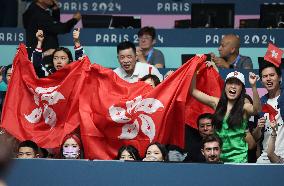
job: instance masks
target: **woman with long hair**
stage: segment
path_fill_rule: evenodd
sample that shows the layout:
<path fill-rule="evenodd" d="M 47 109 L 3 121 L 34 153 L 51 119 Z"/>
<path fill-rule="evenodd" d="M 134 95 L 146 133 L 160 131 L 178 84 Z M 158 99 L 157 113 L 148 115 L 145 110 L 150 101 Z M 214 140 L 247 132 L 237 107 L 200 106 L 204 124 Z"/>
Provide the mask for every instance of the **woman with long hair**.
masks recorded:
<path fill-rule="evenodd" d="M 245 79 L 243 74 L 239 72 L 235 71 L 228 74 L 225 81 L 225 85 L 220 98 L 210 96 L 196 89 L 196 73 L 194 76 L 192 81 L 191 90 L 192 96 L 199 101 L 209 106 L 215 110 L 212 123 L 215 125 L 216 132 L 223 141 L 223 147 L 222 151 L 221 158 L 223 162 L 235 162 L 242 163 L 247 162 L 247 157 L 248 145 L 245 139 L 247 127 L 247 122 L 249 117 L 256 114 L 261 110 L 261 106 L 259 97 L 256 86 L 257 76 L 253 73 L 249 73 L 249 83 L 251 84 L 253 95 L 253 105 L 245 97 L 246 93 L 245 86 Z"/>

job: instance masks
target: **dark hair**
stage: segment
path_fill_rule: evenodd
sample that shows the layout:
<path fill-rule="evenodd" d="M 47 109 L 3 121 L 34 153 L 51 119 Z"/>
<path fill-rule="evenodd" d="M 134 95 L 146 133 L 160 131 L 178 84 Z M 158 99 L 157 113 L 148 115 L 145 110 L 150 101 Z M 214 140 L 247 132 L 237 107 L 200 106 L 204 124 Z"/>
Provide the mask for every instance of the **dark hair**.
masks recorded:
<path fill-rule="evenodd" d="M 221 149 L 222 149 L 223 143 L 220 137 L 216 135 L 212 134 L 213 135 L 208 135 L 203 138 L 202 141 L 202 149 L 204 149 L 204 144 L 210 142 L 218 142 Z"/>
<path fill-rule="evenodd" d="M 8 84 L 6 76 L 8 72 L 8 70 L 12 68 L 12 64 L 8 64 L 10 65 L 5 66 L 3 71 L 2 74 L 3 81 L 7 84 Z"/>
<path fill-rule="evenodd" d="M 243 121 L 243 116 L 244 112 L 243 108 L 245 99 L 245 95 L 246 91 L 244 85 L 239 79 L 235 78 L 229 78 L 225 83 L 221 96 L 215 111 L 212 122 L 216 129 L 219 130 L 221 129 L 222 125 L 227 109 L 228 99 L 226 95 L 225 88 L 227 83 L 232 83 L 241 84 L 242 88 L 241 92 L 239 96 L 236 100 L 233 107 L 232 108 L 227 119 L 227 122 L 230 129 L 234 129 L 234 128 L 242 125 Z"/>
<path fill-rule="evenodd" d="M 60 47 L 56 49 L 55 50 L 52 55 L 52 59 L 53 58 L 55 53 L 59 51 L 62 51 L 66 53 L 68 57 L 69 61 L 69 63 L 73 62 L 73 59 L 71 51 L 67 48 L 63 47 Z"/>
<path fill-rule="evenodd" d="M 153 40 L 156 39 L 156 31 L 154 27 L 151 27 L 147 26 L 142 28 L 138 31 L 138 37 L 140 37 L 146 34 L 151 36 Z"/>
<path fill-rule="evenodd" d="M 176 145 L 168 144 L 167 143 L 166 148 L 168 152 L 171 151 L 177 151 L 183 154 L 187 152 L 186 151 L 178 146 Z"/>
<path fill-rule="evenodd" d="M 155 145 L 158 147 L 162 154 L 163 159 L 166 163 L 168 160 L 168 152 L 166 146 L 158 142 L 153 142 L 155 143 L 150 143 L 146 149 L 144 157 L 145 156 L 146 158 L 147 151 L 150 146 Z"/>
<path fill-rule="evenodd" d="M 145 80 L 149 79 L 153 80 L 155 87 L 161 83 L 159 79 L 156 75 L 150 74 L 149 74 L 145 76 L 140 79 L 140 81 L 147 81 Z"/>
<path fill-rule="evenodd" d="M 262 80 L 262 74 L 263 70 L 270 67 L 274 68 L 278 76 L 281 77 L 282 73 L 280 68 L 275 66 L 275 65 L 267 61 L 265 61 L 261 66 L 259 69 L 259 75 Z"/>
<path fill-rule="evenodd" d="M 27 147 L 32 148 L 36 155 L 37 153 L 38 155 L 39 149 L 38 145 L 34 142 L 30 140 L 26 140 L 26 141 L 21 142 L 18 147 L 18 152 L 20 148 L 23 147 Z"/>
<path fill-rule="evenodd" d="M 212 121 L 213 117 L 213 114 L 209 113 L 202 113 L 204 114 L 200 114 L 197 120 L 197 125 L 199 128 L 199 123 L 201 119 L 205 119 L 206 118 L 207 119 L 211 119 Z"/>
<path fill-rule="evenodd" d="M 125 146 L 120 147 L 120 149 L 118 151 L 117 157 L 114 159 L 119 160 L 123 151 L 127 151 L 133 158 L 135 160 L 141 160 L 141 158 L 138 151 L 134 146 L 131 145 Z"/>
<path fill-rule="evenodd" d="M 129 49 L 130 47 L 133 51 L 135 55 L 136 53 L 136 48 L 134 44 L 135 43 L 133 43 L 129 41 L 125 41 L 120 43 L 117 45 L 117 54 L 122 50 Z"/>
<path fill-rule="evenodd" d="M 67 134 L 63 139 L 62 143 L 60 147 L 60 157 L 58 158 L 62 159 L 66 159 L 65 158 L 63 155 L 63 148 L 64 144 L 68 139 L 73 138 L 78 145 L 80 149 L 80 154 L 78 158 L 76 159 L 84 159 L 84 150 L 81 140 L 80 136 L 76 133 L 70 133 L 72 134 Z"/>

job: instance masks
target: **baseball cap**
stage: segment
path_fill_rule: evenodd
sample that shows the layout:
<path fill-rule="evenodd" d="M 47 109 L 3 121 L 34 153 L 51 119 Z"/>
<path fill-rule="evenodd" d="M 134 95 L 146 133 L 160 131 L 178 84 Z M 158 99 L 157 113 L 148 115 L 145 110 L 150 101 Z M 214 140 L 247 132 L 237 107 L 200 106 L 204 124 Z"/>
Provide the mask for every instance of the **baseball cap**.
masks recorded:
<path fill-rule="evenodd" d="M 226 81 L 230 78 L 236 78 L 242 82 L 244 86 L 245 84 L 245 80 L 244 76 L 241 72 L 235 71 L 234 72 L 230 72 L 227 76 L 225 81 Z"/>

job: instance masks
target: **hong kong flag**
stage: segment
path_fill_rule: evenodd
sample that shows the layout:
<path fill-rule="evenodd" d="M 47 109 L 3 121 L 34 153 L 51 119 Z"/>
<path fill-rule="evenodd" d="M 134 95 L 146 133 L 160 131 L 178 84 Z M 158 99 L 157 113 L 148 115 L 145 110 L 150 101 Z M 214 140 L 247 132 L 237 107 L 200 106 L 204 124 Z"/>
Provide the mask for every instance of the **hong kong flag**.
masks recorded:
<path fill-rule="evenodd" d="M 122 145 L 134 145 L 139 151 L 142 156 L 147 146 L 151 142 L 159 142 L 165 144 L 174 144 L 183 147 L 184 139 L 185 110 L 186 102 L 190 98 L 189 89 L 193 75 L 199 65 L 205 61 L 205 56 L 199 57 L 197 56 L 184 65 L 154 89 L 143 82 L 139 82 L 131 84 L 119 78 L 112 70 L 104 68 L 98 65 L 93 65 L 88 72 L 84 72 L 86 77 L 83 86 L 89 88 L 83 88 L 80 96 L 79 105 L 80 114 L 82 119 L 81 130 L 81 137 L 83 141 L 85 156 L 89 159 L 113 159 Z"/>
<path fill-rule="evenodd" d="M 284 51 L 279 48 L 276 46 L 270 43 L 269 43 L 267 51 L 264 57 L 265 60 L 269 62 L 274 64 L 275 66 L 279 67 L 281 63 L 281 59 L 284 52 Z"/>
<path fill-rule="evenodd" d="M 13 71 L 11 80 L 9 84 L 2 115 L 2 127 L 9 133 L 21 141 L 26 140 L 32 140 L 37 143 L 40 147 L 51 148 L 58 147 L 65 135 L 70 133 L 80 125 L 80 119 L 78 109 L 79 91 L 83 80 L 81 74 L 82 69 L 90 65 L 88 61 L 82 62 L 74 62 L 46 78 L 39 79 L 36 75 L 34 69 L 33 64 L 29 61 L 26 49 L 24 45 L 20 45 L 13 63 Z"/>
<path fill-rule="evenodd" d="M 203 63 L 200 68 L 197 75 L 197 83 L 196 85 L 197 89 L 211 96 L 218 97 L 222 96 L 221 95 L 222 90 L 224 86 L 224 81 L 220 75 L 212 66 L 208 68 L 205 63 Z M 192 127 L 197 129 L 197 120 L 199 116 L 200 115 L 204 113 L 209 113 L 214 114 L 215 110 L 208 106 L 203 104 L 195 99 L 195 98 L 191 97 L 188 101 L 188 104 L 186 104 L 186 124 Z"/>

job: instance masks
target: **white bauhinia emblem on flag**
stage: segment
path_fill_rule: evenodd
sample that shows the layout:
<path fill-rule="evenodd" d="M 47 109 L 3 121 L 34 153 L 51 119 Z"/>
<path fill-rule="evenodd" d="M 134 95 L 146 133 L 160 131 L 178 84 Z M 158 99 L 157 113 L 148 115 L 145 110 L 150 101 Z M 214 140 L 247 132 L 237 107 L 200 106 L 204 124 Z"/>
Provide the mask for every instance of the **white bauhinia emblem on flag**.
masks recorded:
<path fill-rule="evenodd" d="M 277 58 L 278 54 L 274 49 L 273 51 L 272 49 L 271 54 L 273 58 Z"/>
<path fill-rule="evenodd" d="M 128 101 L 126 103 L 126 109 L 119 107 L 111 106 L 109 109 L 109 113 L 111 117 L 114 122 L 124 124 L 122 128 L 122 132 L 120 136 L 117 137 L 120 139 L 134 139 L 138 134 L 140 129 L 139 121 L 141 121 L 141 131 L 150 139 L 150 143 L 154 139 L 156 131 L 154 122 L 150 115 L 151 114 L 155 113 L 159 108 L 164 108 L 163 104 L 158 100 L 153 98 L 150 98 L 142 99 L 142 96 L 137 96 L 134 100 Z"/>
<path fill-rule="evenodd" d="M 24 114 L 26 120 L 31 123 L 34 124 L 39 122 L 42 116 L 44 118 L 44 122 L 52 127 L 54 127 L 57 121 L 56 113 L 55 112 L 50 106 L 57 104 L 59 100 L 65 99 L 65 97 L 59 92 L 54 90 L 59 86 L 54 86 L 56 87 L 47 87 L 49 88 L 38 87 L 34 90 L 30 89 L 34 94 L 34 99 L 35 103 L 38 107 L 33 110 L 29 115 Z"/>

